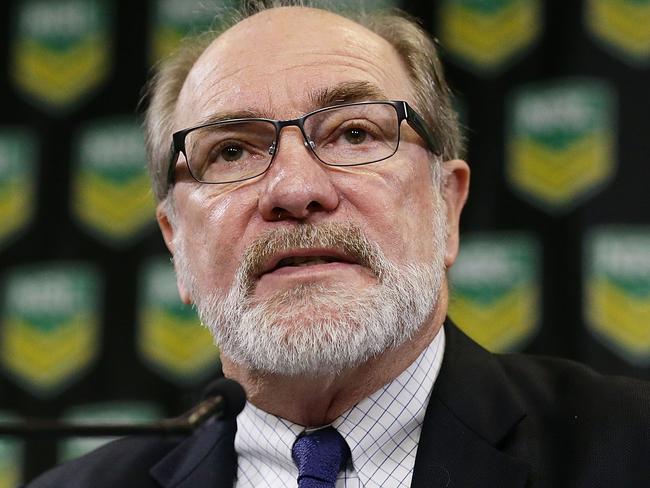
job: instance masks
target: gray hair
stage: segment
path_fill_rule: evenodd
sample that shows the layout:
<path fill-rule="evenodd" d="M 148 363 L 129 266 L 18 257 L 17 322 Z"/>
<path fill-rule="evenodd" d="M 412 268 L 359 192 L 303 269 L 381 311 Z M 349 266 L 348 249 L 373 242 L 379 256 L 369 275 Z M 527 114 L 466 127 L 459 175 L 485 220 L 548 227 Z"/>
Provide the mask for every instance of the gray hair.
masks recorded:
<path fill-rule="evenodd" d="M 426 32 L 411 18 L 400 10 L 337 13 L 356 22 L 388 41 L 395 49 L 405 64 L 414 89 L 414 105 L 428 123 L 441 151 L 440 157 L 443 161 L 461 157 L 464 151 L 457 116 L 451 105 L 451 92 L 445 80 L 435 45 Z M 145 118 L 145 134 L 149 168 L 154 193 L 157 201 L 164 201 L 168 194 L 167 174 L 174 113 L 181 89 L 190 70 L 207 47 L 221 34 L 242 20 L 267 9 L 288 6 L 309 6 L 309 1 L 291 0 L 255 0 L 244 3 L 242 8 L 225 12 L 219 19 L 219 26 L 201 34 L 185 39 L 177 51 L 161 63 L 145 89 L 149 104 Z M 434 174 L 440 175 L 440 168 L 435 168 Z"/>

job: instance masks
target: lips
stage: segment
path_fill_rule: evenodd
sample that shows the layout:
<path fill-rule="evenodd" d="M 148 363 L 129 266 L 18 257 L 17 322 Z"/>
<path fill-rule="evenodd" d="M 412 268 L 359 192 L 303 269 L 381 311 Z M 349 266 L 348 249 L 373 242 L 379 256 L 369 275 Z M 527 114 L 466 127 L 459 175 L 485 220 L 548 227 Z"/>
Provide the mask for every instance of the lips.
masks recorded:
<path fill-rule="evenodd" d="M 275 267 L 276 269 L 285 266 L 307 266 L 317 264 L 324 264 L 338 261 L 337 259 L 332 257 L 326 256 L 302 257 L 299 257 L 290 257 L 281 259 Z"/>
<path fill-rule="evenodd" d="M 334 263 L 341 263 L 356 264 L 355 260 L 348 256 L 339 252 L 328 250 L 301 249 L 282 253 L 269 259 L 263 268 L 260 276 L 264 274 L 271 273 L 279 269 L 287 267 L 306 267 L 310 266 Z"/>

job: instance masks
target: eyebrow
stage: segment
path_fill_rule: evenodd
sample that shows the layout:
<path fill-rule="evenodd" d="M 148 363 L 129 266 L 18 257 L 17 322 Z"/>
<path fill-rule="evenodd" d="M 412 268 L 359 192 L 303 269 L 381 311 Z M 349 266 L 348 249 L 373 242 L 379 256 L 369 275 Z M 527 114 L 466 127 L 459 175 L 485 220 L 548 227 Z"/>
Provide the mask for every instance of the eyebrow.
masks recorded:
<path fill-rule="evenodd" d="M 376 100 L 388 100 L 383 91 L 373 84 L 366 81 L 351 81 L 341 83 L 332 87 L 326 87 L 309 93 L 308 97 L 310 105 L 315 108 L 321 108 L 359 101 Z M 235 119 L 260 118 L 273 119 L 273 115 L 263 111 L 250 109 L 242 109 L 240 110 L 229 110 L 216 112 L 208 116 L 195 125 L 196 126 L 220 122 Z"/>
<path fill-rule="evenodd" d="M 378 86 L 366 81 L 351 81 L 341 83 L 332 87 L 328 87 L 311 92 L 308 96 L 310 102 L 315 108 L 319 108 L 360 101 L 375 100 L 388 100 L 385 94 Z"/>
<path fill-rule="evenodd" d="M 229 110 L 216 112 L 201 120 L 197 125 L 201 125 L 221 122 L 223 121 L 235 119 L 262 118 L 272 118 L 269 114 L 264 112 L 250 109 L 244 109 L 240 110 Z"/>

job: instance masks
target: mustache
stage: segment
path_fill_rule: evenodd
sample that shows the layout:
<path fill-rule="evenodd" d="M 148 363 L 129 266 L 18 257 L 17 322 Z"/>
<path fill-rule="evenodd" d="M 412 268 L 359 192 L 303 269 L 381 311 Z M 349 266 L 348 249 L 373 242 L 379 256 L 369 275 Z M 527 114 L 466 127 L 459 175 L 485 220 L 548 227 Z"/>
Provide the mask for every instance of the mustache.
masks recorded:
<path fill-rule="evenodd" d="M 367 237 L 359 225 L 352 223 L 335 223 L 307 224 L 303 223 L 293 227 L 270 230 L 253 241 L 245 250 L 238 273 L 240 280 L 249 288 L 255 278 L 263 272 L 265 266 L 273 256 L 283 252 L 298 249 L 327 248 L 343 253 L 359 264 L 369 269 L 381 282 L 387 271 L 387 260 L 379 246 Z"/>

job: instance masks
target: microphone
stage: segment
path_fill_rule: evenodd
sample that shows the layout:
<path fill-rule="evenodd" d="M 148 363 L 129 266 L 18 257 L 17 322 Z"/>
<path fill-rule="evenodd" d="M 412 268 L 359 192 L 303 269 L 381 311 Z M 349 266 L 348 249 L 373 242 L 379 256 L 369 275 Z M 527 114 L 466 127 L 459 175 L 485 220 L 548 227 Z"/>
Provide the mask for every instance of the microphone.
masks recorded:
<path fill-rule="evenodd" d="M 178 417 L 145 424 L 113 423 L 98 423 L 94 424 L 68 423 L 55 420 L 43 419 L 27 419 L 21 422 L 7 423 L 0 423 L 0 436 L 33 437 L 53 436 L 58 437 L 116 437 L 130 435 L 186 435 L 190 434 L 210 418 L 225 419 L 236 417 L 244 408 L 246 400 L 245 392 L 241 385 L 234 380 L 219 378 L 209 384 L 205 391 L 203 400 L 189 411 Z"/>

